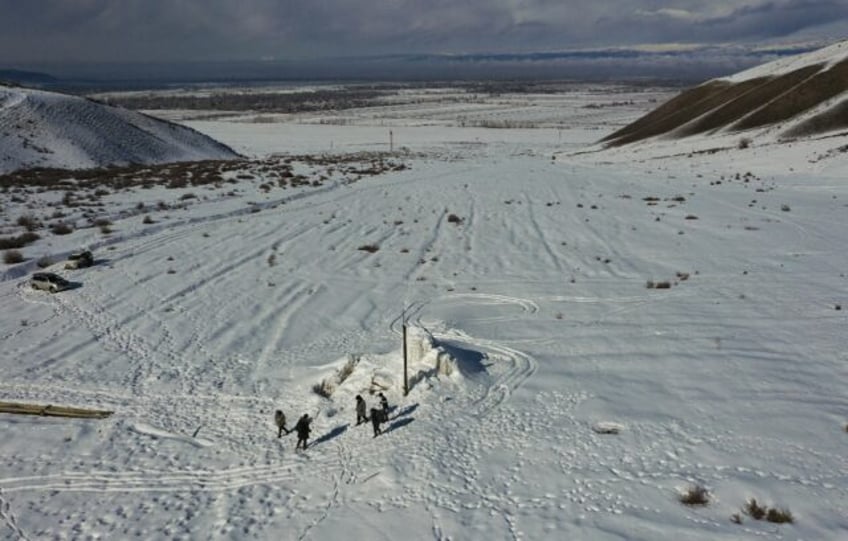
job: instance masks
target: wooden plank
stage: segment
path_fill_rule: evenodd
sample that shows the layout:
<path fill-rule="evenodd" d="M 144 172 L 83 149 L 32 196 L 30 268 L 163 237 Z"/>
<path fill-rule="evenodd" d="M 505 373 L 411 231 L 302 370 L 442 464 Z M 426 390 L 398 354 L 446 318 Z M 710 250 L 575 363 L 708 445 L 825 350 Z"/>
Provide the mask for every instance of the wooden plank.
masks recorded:
<path fill-rule="evenodd" d="M 0 413 L 59 417 L 76 418 L 89 418 L 100 419 L 108 417 L 114 413 L 113 411 L 61 406 L 49 404 L 44 405 L 36 404 L 5 402 L 0 401 Z"/>

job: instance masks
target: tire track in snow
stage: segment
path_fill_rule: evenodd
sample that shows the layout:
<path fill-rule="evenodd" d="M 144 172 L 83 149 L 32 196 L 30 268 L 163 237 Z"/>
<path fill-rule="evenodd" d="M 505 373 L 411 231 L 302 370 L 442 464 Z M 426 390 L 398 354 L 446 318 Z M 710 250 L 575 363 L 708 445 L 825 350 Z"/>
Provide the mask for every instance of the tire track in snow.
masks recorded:
<path fill-rule="evenodd" d="M 29 539 L 21 528 L 18 526 L 16 517 L 12 511 L 10 502 L 4 497 L 2 488 L 0 488 L 0 516 L 12 532 L 16 535 L 18 539 L 25 540 Z"/>
<path fill-rule="evenodd" d="M 95 340 L 104 345 L 107 350 L 125 355 L 132 363 L 129 374 L 121 383 L 122 387 L 128 388 L 139 394 L 144 381 L 148 378 L 153 368 L 153 364 L 157 362 L 152 348 L 144 339 L 139 336 L 124 330 L 122 325 L 91 295 L 79 293 L 76 297 L 62 296 L 57 297 L 57 305 L 63 311 L 70 314 L 70 318 L 87 326 L 94 336 Z"/>
<path fill-rule="evenodd" d="M 485 417 L 501 404 L 538 370 L 538 365 L 535 359 L 529 355 L 495 341 L 472 337 L 461 331 L 455 330 L 442 331 L 428 329 L 436 340 L 457 342 L 467 346 L 472 350 L 483 350 L 494 354 L 496 359 L 507 363 L 508 368 L 496 376 L 494 380 L 487 384 L 482 396 L 473 402 L 474 416 Z M 476 304 L 518 305 L 524 313 L 533 314 L 539 311 L 538 304 L 530 300 L 502 295 L 461 293 L 444 296 L 433 300 L 414 303 L 408 311 L 416 324 L 427 329 L 421 320 L 421 315 L 428 305 L 444 300 L 463 299 Z M 398 335 L 397 325 L 399 317 L 391 322 L 390 327 L 391 331 Z"/>
<path fill-rule="evenodd" d="M 529 214 L 529 221 L 536 238 L 538 238 L 545 252 L 548 256 L 554 268 L 558 274 L 562 274 L 564 271 L 561 259 L 552 248 L 546 237 L 545 231 L 546 229 L 540 226 L 537 216 L 533 209 L 535 205 L 527 194 L 522 192 L 525 204 L 524 206 Z"/>

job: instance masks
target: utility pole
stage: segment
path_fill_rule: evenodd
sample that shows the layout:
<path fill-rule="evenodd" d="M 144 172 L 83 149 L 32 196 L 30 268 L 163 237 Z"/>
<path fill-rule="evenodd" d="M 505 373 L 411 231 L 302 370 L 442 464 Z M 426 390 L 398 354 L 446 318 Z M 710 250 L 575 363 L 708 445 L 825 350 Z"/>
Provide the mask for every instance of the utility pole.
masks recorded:
<path fill-rule="evenodd" d="M 393 131 L 391 130 L 389 130 L 389 137 L 390 149 L 390 153 L 393 152 Z"/>
<path fill-rule="evenodd" d="M 409 391 L 408 383 L 407 368 L 408 359 L 407 352 L 407 328 L 405 316 L 406 306 L 404 309 L 402 316 L 403 342 L 403 359 L 404 381 L 404 396 L 407 396 Z"/>

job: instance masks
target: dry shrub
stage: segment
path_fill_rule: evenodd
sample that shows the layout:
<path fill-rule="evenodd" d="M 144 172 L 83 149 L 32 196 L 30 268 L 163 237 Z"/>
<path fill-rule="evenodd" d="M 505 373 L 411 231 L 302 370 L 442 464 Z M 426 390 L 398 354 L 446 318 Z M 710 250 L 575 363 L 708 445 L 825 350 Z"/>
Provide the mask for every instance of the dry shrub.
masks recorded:
<path fill-rule="evenodd" d="M 340 384 L 346 380 L 354 371 L 356 366 L 361 358 L 357 356 L 350 355 L 345 365 L 338 371 L 337 376 L 338 383 Z"/>
<path fill-rule="evenodd" d="M 48 256 L 43 256 L 36 263 L 39 268 L 43 269 L 48 267 L 52 265 L 53 263 L 52 259 Z"/>
<path fill-rule="evenodd" d="M 15 264 L 20 263 L 24 261 L 24 257 L 20 251 L 16 250 L 7 250 L 4 254 L 3 261 L 7 264 Z"/>
<path fill-rule="evenodd" d="M 316 383 L 312 388 L 315 393 L 325 398 L 329 398 L 332 394 L 335 389 L 334 385 L 330 379 L 323 379 L 320 383 Z"/>
<path fill-rule="evenodd" d="M 685 505 L 693 506 L 708 505 L 710 498 L 708 490 L 704 487 L 699 485 L 692 485 L 679 495 L 679 501 Z"/>
<path fill-rule="evenodd" d="M 755 498 L 750 498 L 746 503 L 743 508 L 743 512 L 751 517 L 756 520 L 762 520 L 765 516 L 767 512 L 767 507 L 764 506 L 762 507 L 758 504 Z"/>
<path fill-rule="evenodd" d="M 20 226 L 24 227 L 26 230 L 31 232 L 41 227 L 42 224 L 35 217 L 31 215 L 27 214 L 28 215 L 23 215 L 18 218 L 17 223 Z"/>
<path fill-rule="evenodd" d="M 748 149 L 751 145 L 752 142 L 750 138 L 746 137 L 743 137 L 738 141 L 737 148 L 741 150 L 744 149 Z"/>
<path fill-rule="evenodd" d="M 794 518 L 791 512 L 787 509 L 773 508 L 769 508 L 765 518 L 769 522 L 781 524 L 786 523 L 794 523 Z"/>
<path fill-rule="evenodd" d="M 358 250 L 373 253 L 377 252 L 380 248 L 376 245 L 372 244 L 366 244 L 368 245 L 363 245 L 358 248 Z"/>
<path fill-rule="evenodd" d="M 51 226 L 50 230 L 53 234 L 58 235 L 66 235 L 71 233 L 74 231 L 73 227 L 68 224 L 64 222 L 57 222 Z"/>
<path fill-rule="evenodd" d="M 738 513 L 734 513 L 731 517 L 731 522 L 742 525 L 741 524 L 743 523 L 741 515 Z"/>
<path fill-rule="evenodd" d="M 452 213 L 448 216 L 447 220 L 449 223 L 453 223 L 457 225 L 460 225 L 463 221 L 463 219 L 458 216 L 457 215 Z"/>
<path fill-rule="evenodd" d="M 0 250 L 6 250 L 22 248 L 40 238 L 38 234 L 30 232 L 27 232 L 15 237 L 8 237 L 0 238 Z"/>
<path fill-rule="evenodd" d="M 336 373 L 333 377 L 323 379 L 320 383 L 313 385 L 313 392 L 325 398 L 329 398 L 338 386 L 351 376 L 360 360 L 359 355 L 349 355 L 347 361 Z"/>

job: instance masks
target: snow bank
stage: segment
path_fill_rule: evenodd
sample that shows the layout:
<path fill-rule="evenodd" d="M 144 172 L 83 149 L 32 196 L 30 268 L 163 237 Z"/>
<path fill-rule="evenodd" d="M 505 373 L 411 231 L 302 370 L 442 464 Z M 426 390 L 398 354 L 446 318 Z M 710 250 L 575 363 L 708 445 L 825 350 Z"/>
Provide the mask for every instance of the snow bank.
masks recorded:
<path fill-rule="evenodd" d="M 436 374 L 450 376 L 457 373 L 457 362 L 455 358 L 436 342 L 432 335 L 424 327 L 408 326 L 407 331 L 407 354 L 409 366 L 421 371 L 426 371 L 435 369 Z"/>

